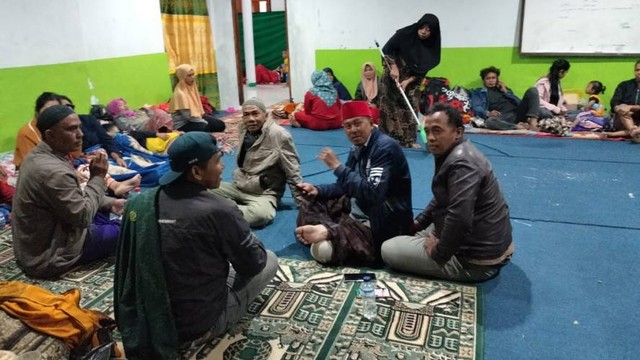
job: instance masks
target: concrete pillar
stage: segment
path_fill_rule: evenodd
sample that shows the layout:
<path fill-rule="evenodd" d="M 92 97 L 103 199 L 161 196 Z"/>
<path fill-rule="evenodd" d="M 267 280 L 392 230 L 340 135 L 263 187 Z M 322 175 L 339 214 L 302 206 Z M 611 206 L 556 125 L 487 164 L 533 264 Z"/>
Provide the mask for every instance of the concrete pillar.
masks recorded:
<path fill-rule="evenodd" d="M 247 87 L 256 87 L 255 59 L 253 31 L 252 14 L 252 4 L 251 0 L 242 0 L 243 28 L 245 63 L 245 68 L 247 83 Z"/>
<path fill-rule="evenodd" d="M 220 108 L 224 110 L 230 107 L 239 108 L 239 92 L 236 62 L 236 53 L 234 36 L 233 17 L 238 15 L 233 13 L 231 1 L 207 0 L 210 21 L 212 30 L 216 61 L 219 91 L 220 95 Z"/>

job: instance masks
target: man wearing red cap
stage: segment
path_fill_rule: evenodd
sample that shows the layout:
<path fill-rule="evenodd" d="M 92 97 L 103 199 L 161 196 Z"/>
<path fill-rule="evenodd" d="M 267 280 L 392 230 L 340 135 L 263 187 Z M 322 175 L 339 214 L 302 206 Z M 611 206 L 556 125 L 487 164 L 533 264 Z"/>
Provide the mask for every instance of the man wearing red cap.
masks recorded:
<path fill-rule="evenodd" d="M 386 239 L 399 235 L 408 234 L 412 223 L 411 178 L 408 164 L 400 146 L 396 141 L 374 127 L 368 104 L 363 101 L 352 101 L 342 106 L 343 127 L 348 138 L 353 145 L 348 157 L 346 164 L 342 164 L 331 148 L 324 148 L 318 156 L 333 172 L 336 177 L 336 182 L 332 184 L 314 185 L 307 183 L 297 184 L 308 199 L 301 205 L 298 220 L 298 226 L 295 231 L 297 239 L 304 244 L 311 245 L 311 254 L 320 263 L 363 265 L 381 265 L 380 247 Z"/>

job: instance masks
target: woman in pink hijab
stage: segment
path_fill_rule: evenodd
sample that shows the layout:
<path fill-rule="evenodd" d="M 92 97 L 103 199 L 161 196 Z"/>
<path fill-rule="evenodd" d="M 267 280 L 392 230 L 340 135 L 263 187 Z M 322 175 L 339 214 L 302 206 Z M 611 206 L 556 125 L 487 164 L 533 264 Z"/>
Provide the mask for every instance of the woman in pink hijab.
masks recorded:
<path fill-rule="evenodd" d="M 380 83 L 380 79 L 377 75 L 376 66 L 371 62 L 364 62 L 362 69 L 362 73 L 361 80 L 357 87 L 355 95 L 355 100 L 360 100 L 367 101 L 369 105 L 373 120 L 376 125 L 379 123 L 379 108 L 378 110 L 379 102 L 378 90 Z"/>

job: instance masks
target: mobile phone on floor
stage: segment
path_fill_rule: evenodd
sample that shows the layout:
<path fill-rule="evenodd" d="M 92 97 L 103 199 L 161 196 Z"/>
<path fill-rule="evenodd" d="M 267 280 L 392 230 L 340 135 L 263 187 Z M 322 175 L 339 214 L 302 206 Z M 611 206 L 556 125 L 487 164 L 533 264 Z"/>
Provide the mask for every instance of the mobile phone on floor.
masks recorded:
<path fill-rule="evenodd" d="M 368 276 L 373 280 L 377 279 L 374 273 L 346 273 L 348 274 L 344 274 L 344 281 L 347 282 L 362 282 L 364 277 L 364 276 Z"/>

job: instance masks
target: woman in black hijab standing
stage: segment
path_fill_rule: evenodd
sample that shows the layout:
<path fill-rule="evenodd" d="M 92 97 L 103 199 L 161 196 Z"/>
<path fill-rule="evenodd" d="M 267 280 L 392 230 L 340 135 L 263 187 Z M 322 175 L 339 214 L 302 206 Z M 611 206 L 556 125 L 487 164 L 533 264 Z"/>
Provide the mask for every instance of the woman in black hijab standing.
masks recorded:
<path fill-rule="evenodd" d="M 385 67 L 382 79 L 380 93 L 380 129 L 399 141 L 400 145 L 406 147 L 421 148 L 416 141 L 417 125 L 411 111 L 417 109 L 419 94 L 416 89 L 426 74 L 440 63 L 441 53 L 441 37 L 438 17 L 432 14 L 425 14 L 418 22 L 398 30 L 384 46 L 382 50 L 391 68 Z M 395 80 L 396 78 L 415 109 L 408 109 L 400 91 L 396 85 Z"/>

